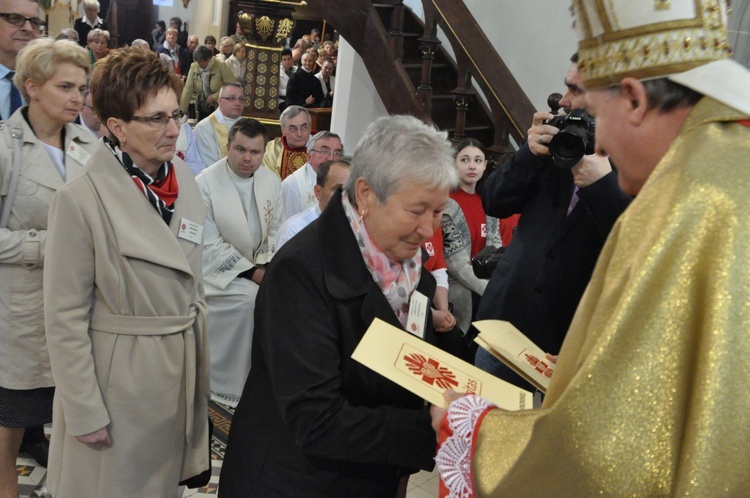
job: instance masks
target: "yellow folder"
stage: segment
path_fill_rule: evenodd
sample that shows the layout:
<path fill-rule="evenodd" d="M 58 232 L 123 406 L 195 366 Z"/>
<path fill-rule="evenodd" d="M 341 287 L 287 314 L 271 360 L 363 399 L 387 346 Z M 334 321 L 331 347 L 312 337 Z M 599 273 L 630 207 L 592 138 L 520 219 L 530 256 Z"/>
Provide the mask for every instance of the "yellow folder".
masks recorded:
<path fill-rule="evenodd" d="M 459 392 L 477 394 L 494 403 L 503 410 L 518 410 L 531 409 L 533 404 L 532 393 L 512 385 L 459 359 L 416 337 L 379 319 L 375 319 L 353 353 L 352 358 L 429 402 L 439 406 L 447 406 L 443 393 L 447 388 Z"/>

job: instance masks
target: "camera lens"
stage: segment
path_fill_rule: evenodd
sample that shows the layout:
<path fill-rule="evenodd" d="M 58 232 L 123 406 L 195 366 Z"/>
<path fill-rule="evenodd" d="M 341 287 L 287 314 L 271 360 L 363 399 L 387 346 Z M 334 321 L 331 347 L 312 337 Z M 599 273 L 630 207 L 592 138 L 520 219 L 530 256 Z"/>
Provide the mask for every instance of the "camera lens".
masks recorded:
<path fill-rule="evenodd" d="M 583 157 L 587 149 L 588 137 L 585 129 L 577 126 L 571 125 L 562 130 L 552 138 L 549 144 L 549 148 L 554 164 L 562 168 L 571 168 L 577 164 Z"/>

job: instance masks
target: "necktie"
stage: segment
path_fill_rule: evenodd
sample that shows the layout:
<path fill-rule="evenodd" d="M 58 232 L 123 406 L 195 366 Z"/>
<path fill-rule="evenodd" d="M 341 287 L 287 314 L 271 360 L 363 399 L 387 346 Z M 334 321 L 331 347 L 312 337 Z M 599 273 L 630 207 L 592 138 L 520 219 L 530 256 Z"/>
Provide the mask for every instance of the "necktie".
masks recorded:
<path fill-rule="evenodd" d="M 571 215 L 570 214 L 578 202 L 579 200 L 578 192 L 578 188 L 579 187 L 575 186 L 573 194 L 567 211 L 567 215 Z"/>
<path fill-rule="evenodd" d="M 22 106 L 22 101 L 21 96 L 18 90 L 13 83 L 12 80 L 15 74 L 15 71 L 10 71 L 6 74 L 5 78 L 10 81 L 11 85 L 10 94 L 10 115 L 12 115 L 18 108 Z"/>

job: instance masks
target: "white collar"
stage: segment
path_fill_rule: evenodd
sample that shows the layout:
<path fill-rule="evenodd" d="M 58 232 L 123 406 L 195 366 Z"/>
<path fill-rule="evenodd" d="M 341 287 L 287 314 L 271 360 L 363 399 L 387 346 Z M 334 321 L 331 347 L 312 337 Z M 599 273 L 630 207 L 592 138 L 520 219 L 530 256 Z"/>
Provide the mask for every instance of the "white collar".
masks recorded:
<path fill-rule="evenodd" d="M 93 28 L 97 25 L 102 23 L 102 19 L 97 16 L 95 22 L 92 24 L 87 17 L 87 16 L 84 15 L 83 18 L 84 22 Z"/>

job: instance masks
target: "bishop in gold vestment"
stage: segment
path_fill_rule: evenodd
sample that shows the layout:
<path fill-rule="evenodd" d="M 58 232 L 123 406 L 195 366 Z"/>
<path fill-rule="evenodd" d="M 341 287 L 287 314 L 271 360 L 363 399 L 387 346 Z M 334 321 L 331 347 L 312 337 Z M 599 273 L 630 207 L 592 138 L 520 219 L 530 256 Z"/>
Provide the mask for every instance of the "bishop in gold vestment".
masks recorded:
<path fill-rule="evenodd" d="M 577 23 L 584 35 L 579 46 L 579 67 L 586 89 L 586 108 L 596 116 L 596 152 L 610 154 L 624 192 L 638 195 L 612 228 L 566 338 L 542 409 L 510 413 L 491 408 L 482 399 L 470 395 L 453 403 L 442 423 L 454 432 L 441 446 L 437 459 L 443 481 L 453 494 L 505 497 L 532 496 L 747 496 L 750 491 L 750 402 L 745 394 L 750 374 L 750 220 L 750 71 L 727 59 L 726 12 L 720 0 L 607 0 L 575 0 Z"/>
<path fill-rule="evenodd" d="M 744 393 L 750 377 L 750 333 L 750 181 L 750 128 L 736 121 L 750 118 L 706 97 L 694 109 L 677 139 L 628 209 L 613 228 L 567 336 L 542 410 L 512 413 L 493 410 L 486 415 L 477 435 L 472 471 L 479 496 L 665 496 L 693 494 L 700 496 L 743 496 L 750 488 L 750 403 Z"/>

